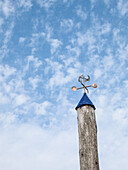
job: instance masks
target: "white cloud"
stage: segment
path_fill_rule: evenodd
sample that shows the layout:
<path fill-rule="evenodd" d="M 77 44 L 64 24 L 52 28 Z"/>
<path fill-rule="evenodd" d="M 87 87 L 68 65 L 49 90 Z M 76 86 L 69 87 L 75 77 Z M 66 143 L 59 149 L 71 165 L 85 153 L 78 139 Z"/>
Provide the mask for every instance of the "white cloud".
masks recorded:
<path fill-rule="evenodd" d="M 32 36 L 30 44 L 29 43 L 30 47 L 31 47 L 35 49 L 37 48 L 39 44 L 39 40 L 40 38 L 44 38 L 45 37 L 45 33 L 43 32 L 39 32 L 37 33 L 33 33 Z M 34 25 L 36 27 L 37 24 L 35 22 Z M 33 28 L 35 29 L 37 28 Z"/>
<path fill-rule="evenodd" d="M 119 43 L 120 47 L 117 51 L 118 54 L 120 59 L 123 61 L 127 60 L 128 52 L 128 44 L 125 44 L 125 42 L 121 43 Z"/>
<path fill-rule="evenodd" d="M 46 37 L 47 43 L 48 41 L 51 47 L 51 54 L 55 53 L 59 47 L 63 44 L 60 40 L 56 38 L 52 38 L 53 31 L 51 27 L 50 26 L 46 24 L 46 33 L 47 31 Z"/>
<path fill-rule="evenodd" d="M 111 31 L 111 27 L 110 23 L 106 23 L 102 26 L 101 30 L 101 34 L 105 34 L 110 32 Z"/>
<path fill-rule="evenodd" d="M 50 44 L 51 48 L 51 52 L 52 54 L 56 52 L 59 47 L 63 44 L 60 40 L 56 38 L 52 38 L 53 34 L 52 30 L 53 31 L 51 27 L 47 24 L 45 25 L 46 29 L 46 33 L 42 32 L 38 33 L 33 33 L 32 36 L 30 45 L 32 48 L 32 54 L 38 49 L 34 48 L 39 45 L 36 45 L 39 43 L 39 39 L 41 38 L 45 38 L 46 41 Z"/>
<path fill-rule="evenodd" d="M 81 50 L 78 46 L 73 47 L 69 46 L 66 46 L 66 48 L 68 51 L 69 55 L 76 57 L 79 57 Z M 69 60 L 73 60 L 72 56 L 71 58 L 70 56 Z M 68 59 L 67 58 L 67 60 L 68 60 Z"/>
<path fill-rule="evenodd" d="M 57 0 L 37 0 L 37 3 L 41 6 L 39 7 L 43 7 L 47 9 L 53 5 L 56 1 Z"/>
<path fill-rule="evenodd" d="M 128 4 L 127 0 L 119 0 L 117 6 L 117 8 L 119 12 L 121 15 L 122 16 L 126 15 L 128 12 Z"/>
<path fill-rule="evenodd" d="M 11 1 L 7 0 L 2 1 L 0 3 L 0 7 L 2 10 L 5 16 L 5 17 L 9 17 L 9 15 L 14 13 L 15 11 L 14 5 L 12 5 Z"/>
<path fill-rule="evenodd" d="M 51 103 L 49 101 L 45 101 L 42 103 L 38 103 L 40 104 L 36 103 L 31 104 L 33 105 L 35 109 L 35 113 L 38 115 L 43 115 L 48 114 L 47 111 L 51 106 Z"/>
<path fill-rule="evenodd" d="M 112 128 L 107 131 L 104 130 L 101 135 L 102 135 L 102 140 L 100 140 L 100 163 L 100 168 L 105 170 L 109 169 L 110 170 L 118 170 L 122 169 L 126 170 L 127 168 L 127 157 L 128 149 L 127 142 L 128 138 L 127 137 L 123 137 L 123 135 L 121 135 L 119 129 L 116 130 L 116 128 Z M 104 154 L 105 156 L 105 157 L 103 156 Z M 109 165 L 108 163 L 109 161 Z M 108 125 L 109 127 L 109 124 Z"/>
<path fill-rule="evenodd" d="M 4 42 L 4 46 L 6 46 L 10 39 L 12 35 L 12 31 L 14 27 L 14 23 L 12 22 L 10 25 L 9 29 L 6 31 L 5 36 Z"/>
<path fill-rule="evenodd" d="M 7 129 L 1 129 L 0 132 L 1 139 L 0 142 L 0 153 L 2 156 L 0 160 L 1 169 L 5 169 L 16 170 L 14 169 L 23 170 L 36 170 L 34 169 L 43 170 L 41 169 L 49 170 L 63 170 L 73 168 L 73 170 L 77 170 L 79 167 L 79 161 L 77 152 L 78 140 L 76 135 L 77 133 L 75 129 L 75 131 L 70 129 L 66 131 L 59 131 L 59 128 L 57 133 L 55 129 L 45 130 L 42 129 L 38 126 L 29 124 L 21 124 L 23 125 L 11 127 Z"/>
<path fill-rule="evenodd" d="M 128 80 L 124 80 L 126 81 L 123 81 L 125 87 L 128 89 Z"/>
<path fill-rule="evenodd" d="M 63 0 L 63 3 L 66 3 L 67 6 L 70 6 L 73 2 L 75 0 Z"/>
<path fill-rule="evenodd" d="M 38 85 L 38 83 L 42 82 L 42 79 L 39 77 L 37 76 L 33 78 L 31 77 L 30 76 L 29 81 L 32 86 L 33 90 L 35 90 Z"/>
<path fill-rule="evenodd" d="M 76 13 L 77 11 L 77 14 L 81 19 L 86 20 L 87 18 L 87 16 L 86 11 L 85 13 L 82 9 L 82 7 L 78 7 Z"/>
<path fill-rule="evenodd" d="M 3 30 L 2 29 L 2 26 L 4 22 L 3 18 L 0 18 L 0 34 Z"/>
<path fill-rule="evenodd" d="M 107 104 L 108 100 L 106 94 L 100 94 L 97 98 L 97 102 L 100 107 L 101 105 L 101 108 L 105 107 Z"/>
<path fill-rule="evenodd" d="M 32 55 L 29 56 L 27 56 L 27 64 L 24 69 L 24 73 L 26 73 L 27 70 L 28 72 L 30 65 L 31 61 L 33 65 L 33 66 L 35 69 L 36 72 L 41 65 L 42 65 L 42 61 Z"/>
<path fill-rule="evenodd" d="M 113 119 L 117 121 L 120 126 L 120 129 L 122 127 L 126 127 L 128 124 L 128 119 L 127 115 L 128 109 L 124 107 L 125 108 L 120 108 L 116 109 L 114 114 L 113 115 Z"/>
<path fill-rule="evenodd" d="M 51 50 L 50 48 L 51 54 L 55 53 L 59 47 L 63 44 L 62 41 L 56 38 L 53 38 L 53 31 L 52 27 L 47 24 L 45 25 L 46 33 L 47 34 L 43 33 L 42 32 L 42 36 L 46 38 L 46 41 L 50 44 L 51 48 Z"/>
<path fill-rule="evenodd" d="M 23 94 L 19 94 L 21 95 L 16 95 L 15 99 L 14 100 L 14 106 L 16 107 L 21 105 L 25 103 L 29 100 L 29 97 Z"/>
<path fill-rule="evenodd" d="M 22 7 L 23 7 L 28 10 L 32 7 L 32 3 L 31 0 L 26 0 L 28 1 L 24 0 L 19 0 L 19 6 Z"/>
<path fill-rule="evenodd" d="M 74 26 L 73 20 L 71 19 L 65 19 L 61 21 L 60 25 L 62 29 L 66 32 L 67 32 L 71 31 L 73 26 Z"/>
<path fill-rule="evenodd" d="M 7 113 L 0 113 L 0 123 L 2 123 L 2 128 L 9 128 L 11 124 L 13 124 L 16 120 L 16 115 L 15 115 L 10 112 L 5 112 Z"/>
<path fill-rule="evenodd" d="M 110 4 L 110 0 L 104 0 L 104 2 L 107 6 L 108 8 Z"/>
<path fill-rule="evenodd" d="M 0 81 L 3 81 L 9 77 L 15 74 L 16 70 L 15 68 L 11 67 L 8 65 L 2 66 L 4 65 L 0 65 Z"/>
<path fill-rule="evenodd" d="M 23 43 L 26 39 L 25 37 L 20 37 L 19 39 L 19 43 Z"/>
<path fill-rule="evenodd" d="M 4 94 L 1 92 L 0 91 L 0 95 L 1 101 L 0 99 L 0 104 L 6 104 L 10 101 L 9 100 L 8 96 Z"/>
<path fill-rule="evenodd" d="M 8 44 L 12 36 L 12 32 L 14 27 L 14 22 L 11 22 L 8 27 L 9 27 L 6 31 L 4 37 L 3 44 L 1 48 L 0 47 L 0 52 L 1 58 L 4 58 L 9 51 Z"/>
<path fill-rule="evenodd" d="M 72 79 L 76 77 L 76 74 L 79 74 L 79 69 L 70 67 L 67 69 L 67 75 L 65 75 L 65 73 L 61 71 L 59 71 L 59 70 L 55 72 L 55 74 L 51 77 L 49 81 L 50 85 L 50 88 L 53 88 L 57 86 L 63 86 L 67 83 L 71 81 Z"/>
<path fill-rule="evenodd" d="M 103 58 L 104 72 L 106 71 L 106 72 L 110 70 L 110 68 L 111 70 L 113 65 L 114 67 L 114 60 L 112 55 L 108 56 L 104 56 Z"/>
<path fill-rule="evenodd" d="M 79 46 L 81 46 L 85 44 L 86 43 L 87 43 L 89 51 L 93 50 L 94 47 L 95 49 L 94 45 L 96 41 L 96 39 L 93 34 L 94 33 L 88 30 L 86 33 L 82 33 L 78 32 L 77 35 L 77 42 Z"/>
<path fill-rule="evenodd" d="M 56 39 L 50 39 L 49 41 L 51 45 L 51 52 L 52 54 L 56 52 L 56 51 L 62 44 L 62 42 L 60 40 Z"/>
<path fill-rule="evenodd" d="M 125 155 L 127 155 L 128 150 L 126 149 L 127 147 L 127 134 L 125 137 L 125 131 L 127 128 L 128 119 L 127 116 L 127 108 L 125 108 L 126 104 L 125 103 L 125 98 L 123 101 L 123 108 L 122 105 L 122 101 L 121 103 L 122 97 L 122 92 L 118 89 L 115 93 L 115 89 L 111 88 L 109 91 L 105 89 L 99 89 L 98 94 L 95 95 L 93 94 L 95 101 L 96 110 L 96 114 L 98 129 L 98 146 L 99 150 L 100 168 L 105 170 L 110 169 L 110 170 L 117 169 L 121 169 L 122 166 L 124 170 L 125 168 L 126 170 L 126 162 Z M 116 154 L 116 157 L 114 153 L 120 153 L 120 155 Z M 121 160 L 121 156 L 122 154 L 123 158 Z M 108 165 L 108 161 L 110 162 Z M 116 164 L 118 161 L 118 165 Z M 123 143 L 124 145 L 121 144 Z M 105 159 L 104 157 L 105 154 Z"/>
<path fill-rule="evenodd" d="M 50 77 L 49 84 L 50 82 L 50 87 L 53 88 L 56 86 L 61 86 L 65 84 L 63 83 L 65 83 L 69 80 L 65 79 L 64 74 L 64 73 L 58 70 L 52 77 L 51 79 Z M 60 82 L 60 80 L 61 80 L 61 81 Z"/>
<path fill-rule="evenodd" d="M 103 73 L 103 71 L 101 69 L 97 68 L 94 70 L 94 75 L 95 79 L 97 79 L 101 77 Z"/>
<path fill-rule="evenodd" d="M 45 28 L 47 33 L 46 37 L 47 35 L 47 40 L 49 40 L 53 34 L 53 29 L 50 25 L 46 23 Z"/>
<path fill-rule="evenodd" d="M 93 9 L 95 5 L 97 0 L 91 0 L 91 9 Z"/>
<path fill-rule="evenodd" d="M 25 82 L 22 78 L 23 74 L 23 72 L 22 74 L 19 70 L 19 72 L 17 72 L 16 76 L 15 74 L 16 77 L 10 80 L 5 87 L 6 87 L 7 92 L 9 93 L 12 98 L 16 96 L 18 92 L 18 94 L 20 94 L 25 92 L 24 88 Z"/>
<path fill-rule="evenodd" d="M 65 65 L 60 64 L 59 62 L 55 62 L 49 59 L 46 60 L 48 64 L 50 67 L 52 73 L 52 77 L 49 80 L 49 86 L 47 86 L 47 88 L 50 87 L 52 90 L 55 87 L 61 87 L 65 85 L 67 83 L 73 80 L 76 76 L 80 74 L 81 66 L 80 62 L 78 61 L 77 60 L 77 59 L 72 57 L 70 61 L 70 59 L 63 59 L 63 63 L 64 61 Z M 69 65 L 68 63 L 69 61 Z"/>

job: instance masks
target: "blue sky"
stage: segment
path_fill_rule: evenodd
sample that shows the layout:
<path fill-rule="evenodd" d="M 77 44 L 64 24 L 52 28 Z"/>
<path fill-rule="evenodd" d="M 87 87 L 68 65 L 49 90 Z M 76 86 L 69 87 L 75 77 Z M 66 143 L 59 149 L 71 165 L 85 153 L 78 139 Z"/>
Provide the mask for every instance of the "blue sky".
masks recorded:
<path fill-rule="evenodd" d="M 80 87 L 78 77 L 82 74 L 91 76 L 90 84 L 97 83 L 98 89 L 90 89 L 88 95 L 96 107 L 96 115 L 98 130 L 98 138 L 99 160 L 101 170 L 127 170 L 128 140 L 128 81 L 127 77 L 128 71 L 128 39 L 127 35 L 128 29 L 128 0 L 115 0 L 113 1 L 107 0 L 15 0 L 0 0 L 0 100 L 0 166 L 1 170 L 69 170 L 79 170 L 77 115 L 75 108 L 82 96 L 83 91 L 72 92 L 71 87 L 74 86 Z"/>

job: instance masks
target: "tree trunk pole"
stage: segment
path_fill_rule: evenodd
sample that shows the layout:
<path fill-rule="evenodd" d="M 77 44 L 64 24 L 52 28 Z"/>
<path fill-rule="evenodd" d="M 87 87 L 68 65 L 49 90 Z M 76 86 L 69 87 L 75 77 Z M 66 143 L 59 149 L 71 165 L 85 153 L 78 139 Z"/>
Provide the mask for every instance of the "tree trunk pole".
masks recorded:
<path fill-rule="evenodd" d="M 95 112 L 94 107 L 93 107 L 90 105 L 84 105 L 82 106 L 77 108 L 77 114 L 78 124 L 79 142 L 79 148 L 80 166 L 80 170 L 99 170 L 98 152 L 97 147 L 97 128 L 95 116 Z"/>

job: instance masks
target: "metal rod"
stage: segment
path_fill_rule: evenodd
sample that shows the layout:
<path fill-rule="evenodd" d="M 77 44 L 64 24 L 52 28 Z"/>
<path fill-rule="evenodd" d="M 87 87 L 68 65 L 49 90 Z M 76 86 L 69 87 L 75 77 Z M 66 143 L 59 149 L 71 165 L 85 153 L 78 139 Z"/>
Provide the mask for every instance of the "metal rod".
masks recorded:
<path fill-rule="evenodd" d="M 83 79 L 84 85 L 85 86 L 85 78 Z M 84 89 L 84 94 L 85 92 L 85 88 Z"/>
<path fill-rule="evenodd" d="M 88 85 L 90 86 L 85 86 L 88 87 L 92 87 L 92 85 Z"/>
<path fill-rule="evenodd" d="M 84 88 L 85 87 L 79 87 L 81 88 L 77 88 L 77 90 Z"/>

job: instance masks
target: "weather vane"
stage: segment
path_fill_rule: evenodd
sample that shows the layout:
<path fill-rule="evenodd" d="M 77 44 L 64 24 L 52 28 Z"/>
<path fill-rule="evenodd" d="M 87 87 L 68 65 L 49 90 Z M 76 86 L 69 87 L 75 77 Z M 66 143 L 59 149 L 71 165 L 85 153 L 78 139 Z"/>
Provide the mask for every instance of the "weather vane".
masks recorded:
<path fill-rule="evenodd" d="M 79 76 L 78 80 L 81 84 L 83 87 L 78 88 L 74 86 L 72 88 L 73 91 L 80 90 L 78 89 L 83 89 L 84 87 L 84 93 L 86 93 L 86 91 L 89 92 L 88 87 L 90 87 L 97 88 L 97 84 L 95 83 L 91 85 L 87 86 L 85 86 L 85 82 L 90 81 L 90 77 L 88 74 L 88 78 L 85 78 L 83 75 L 83 74 L 80 76 Z"/>

